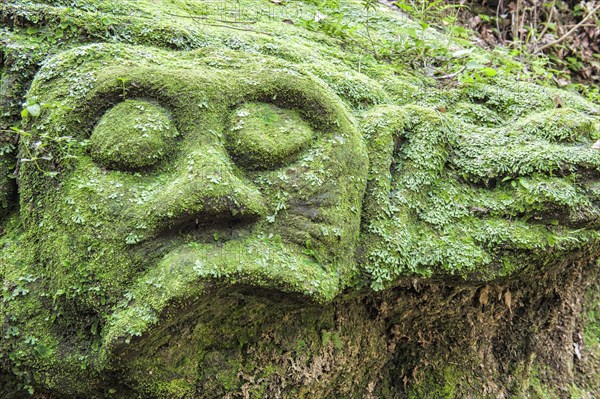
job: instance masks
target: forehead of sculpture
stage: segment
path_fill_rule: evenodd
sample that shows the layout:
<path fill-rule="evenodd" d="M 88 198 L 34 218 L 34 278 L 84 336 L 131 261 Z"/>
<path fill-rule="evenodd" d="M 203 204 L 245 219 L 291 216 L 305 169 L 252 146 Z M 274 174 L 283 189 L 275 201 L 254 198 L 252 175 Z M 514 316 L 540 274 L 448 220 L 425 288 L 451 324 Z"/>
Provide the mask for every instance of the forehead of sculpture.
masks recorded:
<path fill-rule="evenodd" d="M 36 76 L 29 95 L 41 103 L 48 104 L 49 112 L 69 111 L 58 115 L 62 121 L 68 120 L 73 110 L 80 112 L 87 107 L 96 112 L 105 105 L 110 105 L 128 98 L 145 97 L 167 102 L 177 107 L 204 110 L 220 106 L 228 107 L 244 101 L 261 101 L 270 102 L 286 108 L 298 108 L 313 123 L 325 129 L 351 124 L 351 117 L 345 109 L 344 104 L 327 84 L 302 66 L 297 66 L 274 57 L 213 48 L 200 51 L 180 52 L 166 51 L 148 47 L 98 44 L 80 47 L 61 53 L 47 61 Z M 51 107 L 55 102 L 61 102 L 60 107 Z"/>

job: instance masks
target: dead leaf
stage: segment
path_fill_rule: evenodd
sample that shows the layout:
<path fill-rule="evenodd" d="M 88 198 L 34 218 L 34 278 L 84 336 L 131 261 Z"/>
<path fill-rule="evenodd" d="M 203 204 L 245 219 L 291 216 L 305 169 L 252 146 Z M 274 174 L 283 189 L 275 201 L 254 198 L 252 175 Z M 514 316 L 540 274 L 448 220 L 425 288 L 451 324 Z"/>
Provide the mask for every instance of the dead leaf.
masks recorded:
<path fill-rule="evenodd" d="M 512 305 L 512 295 L 509 289 L 504 294 L 504 302 L 506 306 L 510 309 Z"/>
<path fill-rule="evenodd" d="M 487 285 L 480 290 L 479 300 L 480 304 L 485 306 L 488 302 L 489 292 L 489 288 Z"/>

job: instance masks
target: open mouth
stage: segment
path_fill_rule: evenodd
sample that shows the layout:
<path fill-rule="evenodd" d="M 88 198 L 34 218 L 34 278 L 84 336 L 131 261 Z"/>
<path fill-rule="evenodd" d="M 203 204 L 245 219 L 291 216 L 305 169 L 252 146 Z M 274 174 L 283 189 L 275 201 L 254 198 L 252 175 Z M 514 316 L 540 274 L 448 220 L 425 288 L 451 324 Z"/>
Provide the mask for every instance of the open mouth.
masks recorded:
<path fill-rule="evenodd" d="M 236 217 L 217 215 L 186 215 L 176 220 L 161 232 L 157 237 L 168 238 L 176 237 L 185 239 L 187 241 L 193 241 L 201 243 L 208 243 L 223 242 L 242 237 L 246 235 L 250 232 L 251 228 L 259 219 L 259 215 L 251 215 Z"/>
<path fill-rule="evenodd" d="M 237 217 L 218 215 L 214 216 L 208 215 L 196 216 L 187 215 L 164 224 L 157 229 L 157 233 L 136 245 L 132 250 L 148 262 L 157 261 L 172 250 L 182 245 L 195 243 L 221 246 L 230 241 L 242 239 L 249 236 L 254 226 L 260 219 L 260 215 L 250 215 Z"/>

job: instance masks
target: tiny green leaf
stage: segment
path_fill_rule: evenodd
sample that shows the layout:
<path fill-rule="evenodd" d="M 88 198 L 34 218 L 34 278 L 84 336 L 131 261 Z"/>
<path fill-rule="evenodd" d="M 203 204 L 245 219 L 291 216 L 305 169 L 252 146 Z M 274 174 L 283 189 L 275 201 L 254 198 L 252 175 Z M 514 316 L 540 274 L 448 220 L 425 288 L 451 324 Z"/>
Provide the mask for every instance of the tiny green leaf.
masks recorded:
<path fill-rule="evenodd" d="M 42 344 L 38 344 L 35 348 L 35 350 L 39 356 L 44 358 L 49 356 L 52 354 L 52 350 L 44 345 Z"/>
<path fill-rule="evenodd" d="M 34 117 L 38 117 L 41 113 L 41 108 L 39 104 L 31 104 L 33 105 L 28 105 L 27 108 L 26 108 L 30 115 Z"/>
<path fill-rule="evenodd" d="M 492 77 L 496 75 L 497 75 L 497 71 L 495 69 L 488 67 L 484 68 L 480 71 L 483 73 L 487 76 Z"/>

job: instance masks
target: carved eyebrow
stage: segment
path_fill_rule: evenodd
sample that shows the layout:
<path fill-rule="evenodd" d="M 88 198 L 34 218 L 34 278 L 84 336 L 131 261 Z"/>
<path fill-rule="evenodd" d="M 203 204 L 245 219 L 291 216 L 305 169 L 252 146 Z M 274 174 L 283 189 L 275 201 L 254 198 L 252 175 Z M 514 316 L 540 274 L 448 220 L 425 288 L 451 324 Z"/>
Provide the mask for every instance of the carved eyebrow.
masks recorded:
<path fill-rule="evenodd" d="M 269 102 L 284 108 L 290 108 L 298 110 L 307 121 L 312 124 L 315 129 L 322 130 L 336 130 L 344 125 L 352 124 L 348 111 L 343 107 L 341 99 L 327 87 L 306 76 L 294 76 L 284 75 L 282 76 L 267 76 L 259 87 L 252 88 L 251 98 L 260 101 Z"/>

